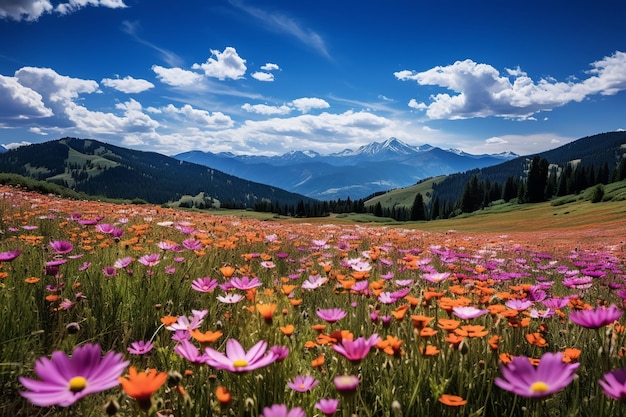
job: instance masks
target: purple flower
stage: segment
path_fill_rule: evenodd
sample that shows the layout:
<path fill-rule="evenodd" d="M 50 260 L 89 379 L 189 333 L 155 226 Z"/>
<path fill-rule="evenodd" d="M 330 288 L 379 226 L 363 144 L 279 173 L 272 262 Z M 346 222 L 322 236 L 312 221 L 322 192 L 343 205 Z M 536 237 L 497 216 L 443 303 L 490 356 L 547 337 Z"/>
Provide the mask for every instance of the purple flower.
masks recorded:
<path fill-rule="evenodd" d="M 357 376 L 353 375 L 342 375 L 334 377 L 334 384 L 336 389 L 339 393 L 343 395 L 347 395 L 351 394 L 355 392 L 359 384 L 359 380 Z"/>
<path fill-rule="evenodd" d="M 88 269 L 92 264 L 92 263 L 87 262 L 83 262 L 83 265 L 78 268 L 79 271 L 84 271 Z"/>
<path fill-rule="evenodd" d="M 338 399 L 321 399 L 315 404 L 315 408 L 320 410 L 324 415 L 329 416 L 333 416 L 336 412 L 338 407 L 339 401 Z"/>
<path fill-rule="evenodd" d="M 427 273 L 422 275 L 422 278 L 428 281 L 433 283 L 437 283 L 437 284 L 447 279 L 451 274 L 448 272 L 438 273 L 440 272 L 434 272 L 432 273 Z"/>
<path fill-rule="evenodd" d="M 184 358 L 193 363 L 200 364 L 205 364 L 207 358 L 205 354 L 201 354 L 198 348 L 188 340 L 183 339 L 174 347 L 174 351 Z"/>
<path fill-rule="evenodd" d="M 59 254 L 65 254 L 70 252 L 73 250 L 73 246 L 71 242 L 58 240 L 56 241 L 52 241 L 48 244 Z"/>
<path fill-rule="evenodd" d="M 291 389 L 300 392 L 306 392 L 312 389 L 319 384 L 319 381 L 311 376 L 296 376 L 293 381 L 289 381 L 287 384 Z"/>
<path fill-rule="evenodd" d="M 15 249 L 17 250 L 8 251 L 0 253 L 0 262 L 4 262 L 11 261 L 16 258 L 21 254 L 21 250 Z"/>
<path fill-rule="evenodd" d="M 515 310 L 522 311 L 527 309 L 532 306 L 533 302 L 529 300 L 511 299 L 506 302 L 505 305 L 510 308 Z"/>
<path fill-rule="evenodd" d="M 193 281 L 190 287 L 196 291 L 208 293 L 213 291 L 218 285 L 217 280 L 213 279 L 209 277 L 205 277 L 203 278 L 199 278 Z"/>
<path fill-rule="evenodd" d="M 115 276 L 117 271 L 114 267 L 108 266 L 104 268 L 103 267 L 102 273 L 107 277 L 111 277 Z"/>
<path fill-rule="evenodd" d="M 141 340 L 141 341 L 132 342 L 130 346 L 127 349 L 129 353 L 136 355 L 142 355 L 149 352 L 150 351 L 154 348 L 154 345 L 149 341 L 145 341 Z"/>
<path fill-rule="evenodd" d="M 547 352 L 542 355 L 538 366 L 533 366 L 528 357 L 513 357 L 511 364 L 501 366 L 503 378 L 496 377 L 494 382 L 497 386 L 520 396 L 531 398 L 538 398 L 545 397 L 562 390 L 574 379 L 576 370 L 581 363 L 563 363 L 561 352 L 553 353 Z"/>
<path fill-rule="evenodd" d="M 345 317 L 347 314 L 344 309 L 338 308 L 333 308 L 331 309 L 321 309 L 316 312 L 317 316 L 329 323 L 333 323 L 338 321 Z"/>
<path fill-rule="evenodd" d="M 190 322 L 188 317 L 184 316 L 179 316 L 178 320 L 165 328 L 171 331 L 186 330 L 192 330 L 198 328 L 203 323 L 204 317 L 208 314 L 208 310 L 192 310 L 193 315 Z"/>
<path fill-rule="evenodd" d="M 376 334 L 374 334 L 367 339 L 360 337 L 353 341 L 348 339 L 343 339 L 340 344 L 336 344 L 332 345 L 333 350 L 334 350 L 353 362 L 358 362 L 366 357 L 372 347 L 376 345 L 380 340 L 380 337 Z"/>
<path fill-rule="evenodd" d="M 615 399 L 624 401 L 626 398 L 626 369 L 617 369 L 605 374 L 604 374 L 603 378 L 598 381 L 603 390 L 604 394 L 609 397 Z"/>
<path fill-rule="evenodd" d="M 202 249 L 203 245 L 202 245 L 201 241 L 194 239 L 186 239 L 182 241 L 182 246 L 189 250 L 198 250 Z"/>
<path fill-rule="evenodd" d="M 248 290 L 257 287 L 261 286 L 262 284 L 257 277 L 250 278 L 246 276 L 240 278 L 236 277 L 232 278 L 229 282 L 231 283 L 234 288 L 241 290 Z"/>
<path fill-rule="evenodd" d="M 129 362 L 124 361 L 121 354 L 113 352 L 109 352 L 102 358 L 99 344 L 87 344 L 74 348 L 71 358 L 61 351 L 55 351 L 50 359 L 43 357 L 37 360 L 34 370 L 41 380 L 36 380 L 24 377 L 19 378 L 21 384 L 29 390 L 20 393 L 35 405 L 45 407 L 56 405 L 67 407 L 86 395 L 103 391 L 118 385 L 118 379 Z"/>
<path fill-rule="evenodd" d="M 114 226 L 110 224 L 106 223 L 100 223 L 102 224 L 98 224 L 95 226 L 95 230 L 99 233 L 110 234 L 113 232 Z"/>
<path fill-rule="evenodd" d="M 281 361 L 285 359 L 289 353 L 289 349 L 285 346 L 275 345 L 270 348 L 270 353 L 274 354 L 276 357 L 276 361 Z"/>
<path fill-rule="evenodd" d="M 488 310 L 481 310 L 471 306 L 462 307 L 453 307 L 453 313 L 458 317 L 464 320 L 472 319 L 486 314 L 490 311 Z"/>
<path fill-rule="evenodd" d="M 263 412 L 260 417 L 306 417 L 305 413 L 300 407 L 296 407 L 290 410 L 288 410 L 287 406 L 283 404 L 276 404 L 269 407 L 264 407 Z"/>
<path fill-rule="evenodd" d="M 305 280 L 301 286 L 302 288 L 310 290 L 313 290 L 320 287 L 325 284 L 328 280 L 328 278 L 323 277 L 319 275 L 311 275 Z"/>
<path fill-rule="evenodd" d="M 236 339 L 229 339 L 226 344 L 226 353 L 225 355 L 209 347 L 205 348 L 206 360 L 207 364 L 219 370 L 226 370 L 237 373 L 250 371 L 267 366 L 276 361 L 277 357 L 271 350 L 266 354 L 268 343 L 262 340 L 256 343 L 247 353 Z"/>
<path fill-rule="evenodd" d="M 148 254 L 150 255 L 145 255 L 138 259 L 138 263 L 139 262 L 144 265 L 149 267 L 156 266 L 160 261 L 160 254 Z"/>
<path fill-rule="evenodd" d="M 571 312 L 569 316 L 570 320 L 582 327 L 593 329 L 597 329 L 612 323 L 617 320 L 622 316 L 623 312 L 612 303 L 608 308 L 602 306 L 594 309 L 586 310 L 579 310 Z"/>

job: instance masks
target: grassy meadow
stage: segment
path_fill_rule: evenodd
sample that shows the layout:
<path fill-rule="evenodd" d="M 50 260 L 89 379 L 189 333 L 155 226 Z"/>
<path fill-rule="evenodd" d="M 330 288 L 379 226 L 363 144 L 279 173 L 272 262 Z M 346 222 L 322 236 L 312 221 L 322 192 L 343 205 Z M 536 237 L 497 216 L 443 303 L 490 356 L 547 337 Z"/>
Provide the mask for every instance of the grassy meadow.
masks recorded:
<path fill-rule="evenodd" d="M 510 211 L 428 223 L 378 224 L 346 217 L 292 220 L 246 213 L 184 211 L 148 205 L 128 205 L 61 199 L 4 186 L 0 188 L 0 373 L 0 415 L 25 416 L 326 416 L 626 416 L 626 358 L 624 238 L 626 203 L 573 201 L 556 206 L 546 203 L 527 211 Z"/>

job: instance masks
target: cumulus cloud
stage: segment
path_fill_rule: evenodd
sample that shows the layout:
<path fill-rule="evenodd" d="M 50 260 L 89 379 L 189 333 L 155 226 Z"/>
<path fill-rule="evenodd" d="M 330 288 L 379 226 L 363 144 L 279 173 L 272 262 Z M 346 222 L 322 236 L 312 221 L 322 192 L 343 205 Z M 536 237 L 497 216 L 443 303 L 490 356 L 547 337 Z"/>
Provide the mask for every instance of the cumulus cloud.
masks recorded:
<path fill-rule="evenodd" d="M 274 75 L 270 73 L 264 72 L 258 71 L 260 72 L 254 72 L 254 73 L 250 75 L 255 79 L 259 81 L 270 82 L 274 81 Z"/>
<path fill-rule="evenodd" d="M 232 47 L 226 47 L 223 52 L 216 50 L 211 50 L 211 55 L 205 63 L 201 64 L 193 64 L 192 69 L 199 69 L 203 70 L 206 76 L 217 78 L 221 80 L 230 79 L 242 79 L 247 69 L 245 64 L 246 60 L 241 58 L 237 53 L 236 49 Z"/>
<path fill-rule="evenodd" d="M 0 18 L 6 18 L 18 21 L 22 20 L 31 21 L 37 21 L 42 15 L 55 12 L 63 15 L 71 13 L 88 6 L 96 7 L 119 8 L 123 8 L 127 7 L 122 0 L 73 0 L 53 6 L 52 2 L 48 0 L 4 0 L 0 2 Z"/>
<path fill-rule="evenodd" d="M 291 103 L 295 108 L 303 113 L 307 113 L 313 109 L 318 109 L 329 108 L 330 104 L 324 100 L 319 98 L 304 98 L 294 99 Z"/>
<path fill-rule="evenodd" d="M 10 150 L 18 148 L 22 146 L 27 146 L 32 144 L 31 142 L 23 141 L 21 142 L 16 142 L 2 145 L 5 149 Z"/>
<path fill-rule="evenodd" d="M 132 77 L 128 76 L 121 79 L 117 78 L 113 79 L 107 78 L 101 80 L 101 83 L 106 86 L 128 94 L 139 93 L 146 91 L 152 88 L 154 88 L 154 84 L 146 80 L 140 79 L 135 79 Z"/>
<path fill-rule="evenodd" d="M 287 114 L 291 112 L 293 108 L 286 105 L 276 106 L 271 106 L 264 104 L 259 104 L 253 105 L 246 103 L 240 107 L 248 112 L 266 115 L 283 115 Z"/>
<path fill-rule="evenodd" d="M 280 68 L 277 64 L 271 63 L 267 63 L 261 67 L 262 70 L 267 71 L 275 71 L 280 69 Z"/>
<path fill-rule="evenodd" d="M 202 81 L 203 77 L 201 74 L 179 68 L 165 68 L 154 64 L 151 69 L 157 76 L 160 81 L 168 85 L 176 87 L 182 87 L 194 85 Z"/>
<path fill-rule="evenodd" d="M 49 117 L 53 115 L 53 111 L 45 105 L 42 95 L 36 91 L 19 83 L 17 78 L 0 75 L 0 124 L 10 121 L 13 122 L 20 119 L 27 119 L 34 118 Z"/>
<path fill-rule="evenodd" d="M 184 118 L 186 122 L 190 122 L 204 128 L 222 129 L 231 127 L 234 125 L 234 121 L 228 116 L 220 112 L 215 112 L 211 113 L 205 110 L 197 109 L 188 104 L 178 108 L 171 104 L 166 106 L 152 111 L 161 113 L 172 116 Z"/>
<path fill-rule="evenodd" d="M 593 95 L 612 95 L 626 89 L 626 53 L 618 51 L 612 55 L 592 63 L 588 78 L 580 81 L 561 82 L 550 78 L 545 78 L 535 81 L 519 68 L 506 70 L 506 74 L 502 74 L 491 65 L 477 63 L 469 59 L 446 66 L 438 66 L 423 72 L 405 70 L 393 73 L 396 78 L 403 81 L 414 81 L 421 85 L 440 86 L 456 94 L 441 93 L 432 96 L 430 104 L 419 103 L 412 99 L 408 106 L 425 108 L 427 116 L 433 119 L 463 119 L 492 116 L 516 119 L 529 119 L 538 112 L 548 111 L 571 102 L 579 102 Z"/>

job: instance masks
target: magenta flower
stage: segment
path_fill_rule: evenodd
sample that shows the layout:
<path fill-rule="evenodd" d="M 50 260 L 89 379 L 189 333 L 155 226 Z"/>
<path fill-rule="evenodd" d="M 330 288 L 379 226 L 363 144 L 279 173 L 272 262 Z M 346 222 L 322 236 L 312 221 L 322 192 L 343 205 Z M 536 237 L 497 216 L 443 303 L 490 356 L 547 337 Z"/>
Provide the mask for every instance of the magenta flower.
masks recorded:
<path fill-rule="evenodd" d="M 107 234 L 111 234 L 113 232 L 114 228 L 114 226 L 110 224 L 106 223 L 100 223 L 102 224 L 98 224 L 95 226 L 95 230 L 99 233 Z"/>
<path fill-rule="evenodd" d="M 0 262 L 6 262 L 11 261 L 16 258 L 21 254 L 21 250 L 17 250 L 8 251 L 0 253 Z"/>
<path fill-rule="evenodd" d="M 276 357 L 276 362 L 281 361 L 285 359 L 289 353 L 289 349 L 285 346 L 275 345 L 270 348 L 270 353 L 274 354 Z"/>
<path fill-rule="evenodd" d="M 319 381 L 311 376 L 296 376 L 293 381 L 289 381 L 287 384 L 291 389 L 300 392 L 306 392 L 312 389 L 319 384 Z"/>
<path fill-rule="evenodd" d="M 448 278 L 451 274 L 448 272 L 438 273 L 440 272 L 434 272 L 432 273 L 427 273 L 422 275 L 422 278 L 432 283 L 440 283 Z"/>
<path fill-rule="evenodd" d="M 192 343 L 189 340 L 183 339 L 174 347 L 174 351 L 184 358 L 193 363 L 200 364 L 205 364 L 207 358 L 205 354 L 201 354 L 199 349 Z"/>
<path fill-rule="evenodd" d="M 114 267 L 108 266 L 104 268 L 103 267 L 102 273 L 107 277 L 112 277 L 116 275 L 117 271 Z"/>
<path fill-rule="evenodd" d="M 333 416 L 336 412 L 338 407 L 339 401 L 338 399 L 320 399 L 315 405 L 314 407 L 322 412 L 326 416 Z"/>
<path fill-rule="evenodd" d="M 496 377 L 494 381 L 495 385 L 505 390 L 512 392 L 517 395 L 530 398 L 540 398 L 545 397 L 562 390 L 571 383 L 575 376 L 575 372 L 581 363 L 563 363 L 561 352 L 553 353 L 547 352 L 542 355 L 538 366 L 533 366 L 528 357 L 513 357 L 511 364 L 501 366 L 503 378 Z"/>
<path fill-rule="evenodd" d="M 49 244 L 52 248 L 54 250 L 59 254 L 65 254 L 71 252 L 73 249 L 73 244 L 67 241 L 62 241 L 59 240 L 55 241 L 51 241 Z"/>
<path fill-rule="evenodd" d="M 604 394 L 609 397 L 614 399 L 623 401 L 626 400 L 626 369 L 617 369 L 605 374 L 604 374 L 603 378 L 598 381 L 603 390 Z"/>
<path fill-rule="evenodd" d="M 218 284 L 217 280 L 213 279 L 209 277 L 205 277 L 203 278 L 199 278 L 193 281 L 190 287 L 196 291 L 207 293 L 212 292 L 216 288 Z"/>
<path fill-rule="evenodd" d="M 19 378 L 21 384 L 29 390 L 20 393 L 35 405 L 45 407 L 56 405 L 67 407 L 86 395 L 103 391 L 119 385 L 118 379 L 124 371 L 129 362 L 123 360 L 122 355 L 111 351 L 101 358 L 101 347 L 97 344 L 88 344 L 74 348 L 71 358 L 61 351 L 55 351 L 50 359 L 43 357 L 37 360 L 34 370 L 41 380 L 36 380 L 24 377 Z"/>
<path fill-rule="evenodd" d="M 225 355 L 209 347 L 205 348 L 206 360 L 207 364 L 219 370 L 226 370 L 237 373 L 250 371 L 267 366 L 276 361 L 277 357 L 271 350 L 266 354 L 268 343 L 262 340 L 256 343 L 247 353 L 236 339 L 229 339 L 226 344 L 226 353 Z"/>
<path fill-rule="evenodd" d="M 182 246 L 189 250 L 198 250 L 202 249 L 203 245 L 202 245 L 201 241 L 194 239 L 186 239 L 182 241 Z"/>
<path fill-rule="evenodd" d="M 343 318 L 347 315 L 346 311 L 340 308 L 334 308 L 330 309 L 321 309 L 316 312 L 317 316 L 329 323 L 335 323 Z"/>
<path fill-rule="evenodd" d="M 290 410 L 283 404 L 276 404 L 269 407 L 265 407 L 260 417 L 306 417 L 305 413 L 300 407 L 296 407 Z"/>
<path fill-rule="evenodd" d="M 319 275 L 311 275 L 302 283 L 301 287 L 305 289 L 312 290 L 313 290 L 320 287 L 325 284 L 328 280 L 328 278 L 323 277 Z"/>
<path fill-rule="evenodd" d="M 132 261 L 132 257 L 124 257 L 126 258 L 121 258 L 116 260 L 114 264 L 114 267 L 120 269 L 122 269 L 128 267 Z"/>
<path fill-rule="evenodd" d="M 193 315 L 190 322 L 189 317 L 183 316 L 179 316 L 178 320 L 165 328 L 171 331 L 186 330 L 190 331 L 197 328 L 203 323 L 204 317 L 208 314 L 208 310 L 192 310 Z"/>
<path fill-rule="evenodd" d="M 334 378 L 334 384 L 336 389 L 340 394 L 344 395 L 348 395 L 354 393 L 358 387 L 359 383 L 358 377 L 354 375 L 341 375 Z"/>
<path fill-rule="evenodd" d="M 156 266 L 160 261 L 160 254 L 148 254 L 150 255 L 145 255 L 138 259 L 138 263 L 139 262 L 144 265 L 149 267 Z"/>
<path fill-rule="evenodd" d="M 343 339 L 340 344 L 336 344 L 332 345 L 333 350 L 334 350 L 353 362 L 358 362 L 366 357 L 372 347 L 376 345 L 381 339 L 377 334 L 374 334 L 367 339 L 360 337 L 353 341 L 354 340 Z"/>
<path fill-rule="evenodd" d="M 472 319 L 486 314 L 490 311 L 486 309 L 481 310 L 471 306 L 461 307 L 457 306 L 452 309 L 454 314 L 458 317 L 464 320 Z"/>
<path fill-rule="evenodd" d="M 250 278 L 246 276 L 240 278 L 236 276 L 229 281 L 232 286 L 240 290 L 248 290 L 257 287 L 261 286 L 262 284 L 257 277 Z"/>
<path fill-rule="evenodd" d="M 154 345 L 149 341 L 145 341 L 141 340 L 141 341 L 132 342 L 130 346 L 127 349 L 129 353 L 136 355 L 142 355 L 147 353 L 153 349 Z"/>
<path fill-rule="evenodd" d="M 608 308 L 601 306 L 594 309 L 572 311 L 569 316 L 570 320 L 582 327 L 593 329 L 597 329 L 612 323 L 617 320 L 622 316 L 623 312 L 612 303 Z"/>

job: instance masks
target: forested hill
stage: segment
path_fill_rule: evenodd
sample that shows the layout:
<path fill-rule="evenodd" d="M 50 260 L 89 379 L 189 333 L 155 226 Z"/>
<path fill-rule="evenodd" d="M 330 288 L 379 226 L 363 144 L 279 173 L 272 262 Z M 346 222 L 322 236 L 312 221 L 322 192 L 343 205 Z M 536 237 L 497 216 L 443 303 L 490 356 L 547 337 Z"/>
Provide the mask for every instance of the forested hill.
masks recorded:
<path fill-rule="evenodd" d="M 22 147 L 0 154 L 0 172 L 14 173 L 40 180 L 50 181 L 88 194 L 123 199 L 141 199 L 151 203 L 159 204 L 178 200 L 185 195 L 197 195 L 201 193 L 208 197 L 208 201 L 218 200 L 221 207 L 236 208 L 252 207 L 261 202 L 283 205 L 294 206 L 301 202 L 313 202 L 313 199 L 277 188 L 241 179 L 210 168 L 177 160 L 158 153 L 138 151 L 115 146 L 94 140 L 70 138 L 62 139 Z"/>
<path fill-rule="evenodd" d="M 626 131 L 618 131 L 599 134 L 582 138 L 552 150 L 532 155 L 519 157 L 500 164 L 488 167 L 450 175 L 436 185 L 433 191 L 433 200 L 438 198 L 441 204 L 447 202 L 452 205 L 460 200 L 466 187 L 475 176 L 481 183 L 494 185 L 498 184 L 502 189 L 507 181 L 525 179 L 531 162 L 536 155 L 550 164 L 552 173 L 560 177 L 560 173 L 572 168 L 579 173 L 584 172 L 596 174 L 608 170 L 608 175 L 611 176 L 626 152 Z"/>

